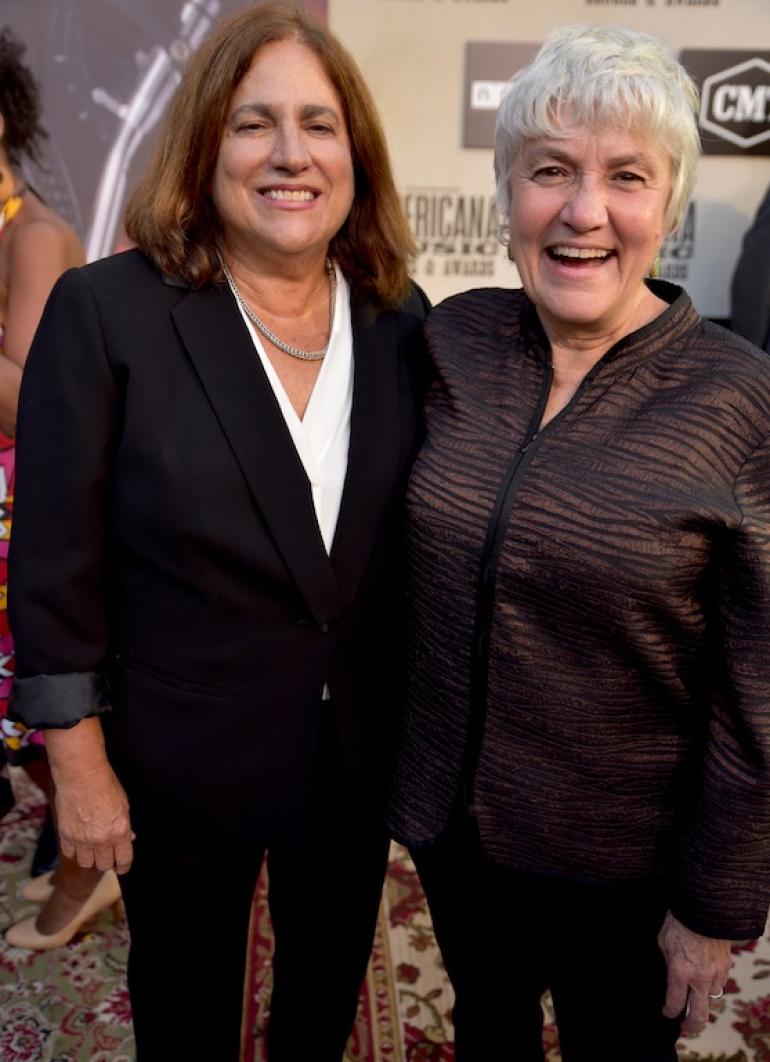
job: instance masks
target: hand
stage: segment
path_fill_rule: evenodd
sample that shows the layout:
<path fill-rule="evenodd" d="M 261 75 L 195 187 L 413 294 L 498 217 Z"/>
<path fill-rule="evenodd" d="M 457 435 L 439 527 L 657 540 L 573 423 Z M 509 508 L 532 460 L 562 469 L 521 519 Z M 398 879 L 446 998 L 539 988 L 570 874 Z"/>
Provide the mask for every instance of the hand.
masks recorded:
<path fill-rule="evenodd" d="M 686 1010 L 682 1028 L 684 1033 L 696 1033 L 702 1030 L 708 1020 L 709 994 L 716 995 L 722 992 L 731 967 L 730 941 L 703 936 L 688 929 L 668 911 L 658 937 L 658 944 L 666 960 L 668 972 L 666 997 L 663 1013 L 667 1018 L 675 1018 Z"/>
<path fill-rule="evenodd" d="M 118 873 L 125 873 L 132 863 L 134 834 L 130 825 L 128 800 L 107 759 L 100 720 L 96 714 L 82 719 L 70 728 L 45 730 L 46 749 L 56 793 L 57 830 L 63 855 L 74 860 L 84 868 L 95 866 L 101 870 L 115 868 Z"/>
<path fill-rule="evenodd" d="M 110 765 L 106 763 L 102 767 L 84 774 L 76 779 L 68 778 L 66 782 L 58 781 L 56 791 L 57 827 L 62 855 L 73 859 L 83 868 L 95 866 L 102 871 L 114 868 L 119 874 L 127 872 L 133 859 L 133 842 L 135 835 L 131 829 L 128 799 Z"/>

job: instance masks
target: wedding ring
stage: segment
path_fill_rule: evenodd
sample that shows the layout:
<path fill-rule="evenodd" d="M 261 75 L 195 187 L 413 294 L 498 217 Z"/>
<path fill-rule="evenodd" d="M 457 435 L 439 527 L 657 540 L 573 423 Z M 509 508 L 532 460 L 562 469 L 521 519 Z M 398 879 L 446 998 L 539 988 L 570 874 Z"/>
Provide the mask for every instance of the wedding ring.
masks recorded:
<path fill-rule="evenodd" d="M 718 994 L 708 994 L 709 1000 L 716 1001 L 721 1000 L 724 996 L 724 989 L 721 989 Z"/>

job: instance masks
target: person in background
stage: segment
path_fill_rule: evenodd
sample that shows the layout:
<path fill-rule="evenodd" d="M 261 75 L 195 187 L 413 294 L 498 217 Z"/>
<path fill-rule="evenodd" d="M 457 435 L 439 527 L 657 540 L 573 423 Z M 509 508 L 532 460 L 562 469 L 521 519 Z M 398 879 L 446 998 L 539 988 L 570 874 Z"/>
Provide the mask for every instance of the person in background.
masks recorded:
<path fill-rule="evenodd" d="M 733 274 L 731 286 L 731 326 L 733 330 L 770 353 L 770 188 L 768 188 L 755 217 L 744 236 L 741 251 Z"/>
<path fill-rule="evenodd" d="M 648 277 L 662 243 L 683 217 L 698 161 L 697 93 L 687 73 L 654 37 L 613 26 L 565 26 L 550 36 L 533 62 L 511 78 L 498 114 L 495 153 L 498 203 L 523 290 L 483 289 L 456 296 L 434 310 L 426 326 L 434 377 L 425 405 L 426 435 L 406 496 L 410 639 L 407 711 L 392 802 L 393 832 L 413 851 L 455 996 L 456 1058 L 543 1061 L 541 994 L 551 988 L 564 1062 L 671 1062 L 679 1033 L 701 1030 L 729 975 L 731 940 L 762 935 L 770 893 L 770 362 L 758 348 L 700 317 L 683 289 Z"/>
<path fill-rule="evenodd" d="M 41 163 L 41 144 L 46 134 L 42 125 L 39 87 L 24 60 L 24 47 L 7 26 L 0 31 L 0 505 L 2 509 L 2 538 L 0 542 L 0 729 L 0 755 L 13 764 L 24 766 L 30 776 L 50 795 L 50 777 L 40 732 L 7 719 L 8 698 L 12 686 L 14 650 L 6 612 L 7 560 L 13 510 L 16 416 L 22 374 L 32 339 L 51 288 L 63 271 L 84 262 L 83 249 L 75 233 L 30 189 L 22 173 L 23 162 Z M 114 873 L 103 875 L 100 869 L 79 867 L 75 860 L 64 858 L 55 872 L 30 881 L 21 893 L 27 900 L 47 901 L 37 916 L 28 917 L 8 931 L 5 939 L 15 947 L 46 948 L 66 943 L 88 917 L 120 900 L 120 888 Z M 33 429 L 44 433 L 47 425 L 38 422 Z"/>
<path fill-rule="evenodd" d="M 152 165 L 127 209 L 127 232 L 138 248 L 66 274 L 52 294 L 30 355 L 21 395 L 15 535 L 11 552 L 11 608 L 18 649 L 13 717 L 44 730 L 56 785 L 62 848 L 82 865 L 120 871 L 131 938 L 128 977 L 139 1061 L 179 1059 L 225 1062 L 239 1057 L 247 934 L 255 884 L 267 850 L 275 950 L 268 1043 L 271 1061 L 339 1062 L 352 1024 L 373 935 L 389 846 L 383 811 L 401 689 L 399 548 L 405 475 L 413 452 L 426 300 L 408 278 L 413 241 L 398 198 L 376 110 L 357 66 L 334 37 L 301 11 L 283 4 L 253 7 L 215 28 L 187 64 Z"/>

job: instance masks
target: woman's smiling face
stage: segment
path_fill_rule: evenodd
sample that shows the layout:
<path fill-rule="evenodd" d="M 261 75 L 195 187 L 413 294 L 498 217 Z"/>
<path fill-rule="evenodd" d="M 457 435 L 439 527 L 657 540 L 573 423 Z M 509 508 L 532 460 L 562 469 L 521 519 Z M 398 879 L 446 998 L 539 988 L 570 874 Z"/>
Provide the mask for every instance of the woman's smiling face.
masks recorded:
<path fill-rule="evenodd" d="M 567 128 L 565 137 L 526 140 L 514 163 L 511 178 L 510 244 L 525 290 L 537 308 L 546 331 L 581 334 L 623 333 L 646 292 L 644 280 L 667 232 L 666 216 L 671 188 L 671 164 L 667 155 L 645 136 L 613 128 Z"/>
<path fill-rule="evenodd" d="M 233 95 L 212 181 L 212 198 L 221 223 L 225 244 L 230 250 L 238 248 L 246 255 L 273 259 L 326 256 L 328 244 L 344 223 L 351 207 L 354 193 L 354 175 L 350 143 L 342 104 L 318 57 L 309 47 L 291 38 L 262 46 Z"/>

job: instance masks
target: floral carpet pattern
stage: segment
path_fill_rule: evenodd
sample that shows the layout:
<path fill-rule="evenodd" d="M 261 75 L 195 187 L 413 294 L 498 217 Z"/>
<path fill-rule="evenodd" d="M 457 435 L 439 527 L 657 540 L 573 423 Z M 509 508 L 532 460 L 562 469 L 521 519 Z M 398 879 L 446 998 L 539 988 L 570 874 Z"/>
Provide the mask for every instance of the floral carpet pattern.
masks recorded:
<path fill-rule="evenodd" d="M 43 954 L 9 948 L 0 938 L 0 1062 L 132 1062 L 134 1056 L 129 999 L 124 985 L 129 931 L 107 911 L 83 929 L 67 947 Z M 451 1062 L 454 1058 L 451 1018 L 452 997 L 438 953 L 427 909 L 411 862 L 404 850 L 394 845 L 374 948 L 345 1062 Z M 770 1062 L 770 934 L 760 941 L 736 949 L 732 976 L 706 1030 L 700 1036 L 680 1042 L 680 1062 Z M 21 784 L 18 804 L 0 824 L 0 931 L 36 908 L 19 897 L 42 819 L 40 793 L 32 786 Z M 261 881 L 255 900 L 249 952 L 249 989 L 246 999 L 246 1040 L 242 1062 L 264 1062 L 263 1048 L 270 993 L 270 928 L 265 901 L 265 881 Z M 560 1062 L 557 1033 L 547 999 L 544 1038 L 548 1062 Z"/>
<path fill-rule="evenodd" d="M 86 1062 L 131 1062 L 134 1057 L 130 1006 L 125 983 L 128 931 L 124 921 L 116 925 L 110 912 L 103 913 L 66 947 L 46 953 L 9 948 L 0 937 L 0 1061 L 5 1062 Z M 26 872 L 44 816 L 39 791 L 27 785 L 21 791 L 20 800 L 0 825 L 0 931 L 36 910 L 36 906 L 18 897 L 18 889 L 27 879 Z"/>

